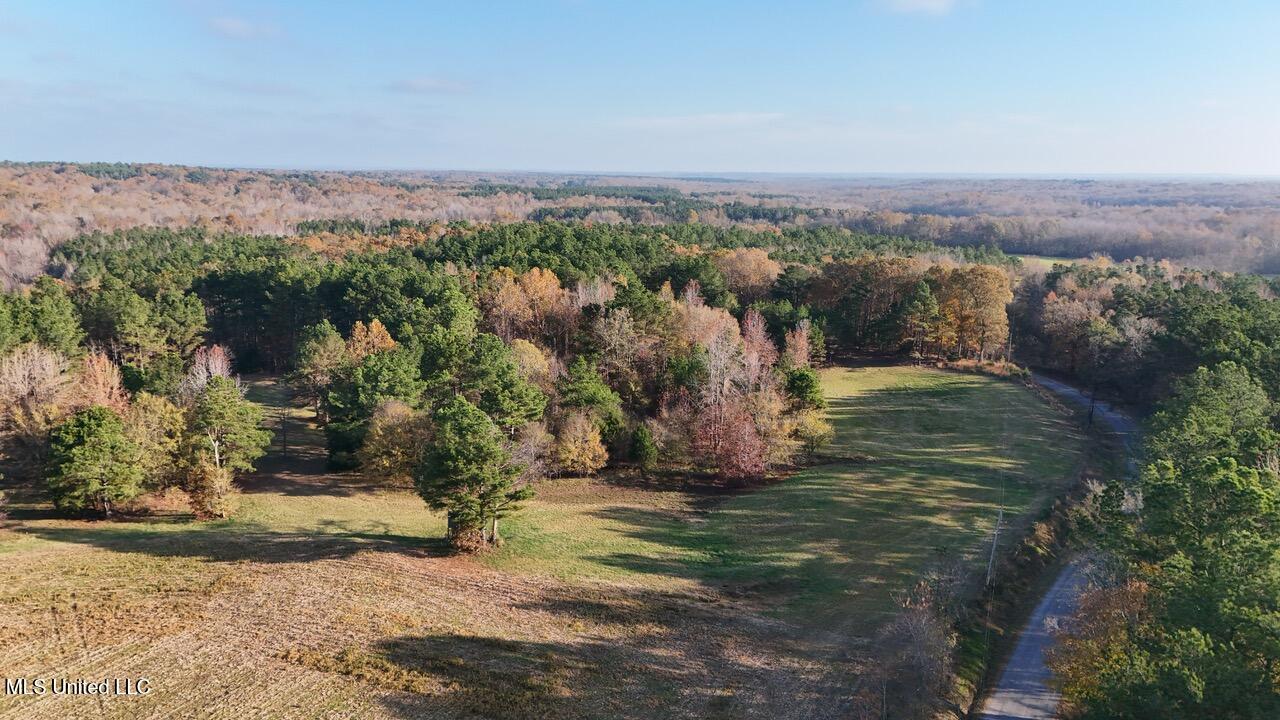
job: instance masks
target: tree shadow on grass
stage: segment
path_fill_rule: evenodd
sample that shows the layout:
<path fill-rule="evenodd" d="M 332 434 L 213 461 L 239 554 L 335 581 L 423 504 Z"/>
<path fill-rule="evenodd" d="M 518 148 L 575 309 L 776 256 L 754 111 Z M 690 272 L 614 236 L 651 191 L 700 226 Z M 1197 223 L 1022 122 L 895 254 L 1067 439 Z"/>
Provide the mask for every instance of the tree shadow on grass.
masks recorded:
<path fill-rule="evenodd" d="M 451 552 L 446 540 L 400 535 L 369 533 L 292 533 L 273 531 L 253 526 L 216 523 L 204 526 L 175 529 L 169 523 L 162 528 L 142 527 L 137 524 L 103 523 L 71 527 L 21 526 L 14 528 L 17 532 L 56 542 L 82 544 L 122 553 L 144 553 L 158 557 L 183 557 L 215 562 L 291 563 L 344 558 L 369 550 L 428 557 L 443 556 Z"/>
<path fill-rule="evenodd" d="M 948 383 L 935 386 L 902 386 L 872 389 L 830 401 L 829 416 L 836 428 L 835 444 L 850 445 L 887 461 L 938 466 L 940 470 L 955 470 L 972 473 L 994 458 L 1000 460 L 1000 471 L 1013 475 L 1024 475 L 1037 470 L 1031 461 L 1039 457 L 1035 449 L 1050 450 L 1073 425 L 1053 413 L 1033 411 L 1038 400 L 1025 396 L 1025 390 L 1010 384 Z"/>
<path fill-rule="evenodd" d="M 866 631 L 896 612 L 895 598 L 912 586 L 926 568 L 948 557 L 974 561 L 986 548 L 1000 507 L 1014 510 L 1004 516 L 1006 529 L 1027 518 L 1038 497 L 1050 498 L 1066 477 L 1039 477 L 1038 446 L 1064 429 L 1051 414 L 1040 414 L 1015 395 L 990 394 L 985 386 L 949 382 L 941 386 L 899 387 L 874 390 L 832 401 L 831 413 L 840 430 L 837 451 L 866 450 L 876 455 L 872 461 L 815 466 L 762 490 L 726 500 L 704 515 L 686 517 L 631 507 L 609 507 L 596 512 L 625 535 L 669 551 L 598 554 L 592 561 L 631 572 L 690 580 L 722 594 L 745 598 L 821 625 L 833 620 Z M 999 386 L 992 392 L 1017 394 L 1020 388 Z"/>
<path fill-rule="evenodd" d="M 393 692 L 382 699 L 387 709 L 399 717 L 481 717 L 499 719 L 617 718 L 627 720 L 663 717 L 718 718 L 812 716 L 799 708 L 839 703 L 848 686 L 829 677 L 832 667 L 803 665 L 806 648 L 790 642 L 786 626 L 755 627 L 734 608 L 703 608 L 675 596 L 644 592 L 583 597 L 560 595 L 529 601 L 521 609 L 544 611 L 586 627 L 579 641 L 524 640 L 456 634 L 408 635 L 384 641 L 367 648 L 348 648 L 336 653 L 308 650 L 287 652 L 285 659 L 319 670 L 344 674 Z M 624 633 L 624 643 L 598 632 L 602 625 Z M 802 665 L 814 673 L 800 678 L 791 670 Z"/>
<path fill-rule="evenodd" d="M 672 667 L 679 659 L 601 641 L 571 642 L 524 641 L 446 634 L 400 637 L 385 641 L 366 651 L 345 650 L 326 667 L 323 660 L 316 669 L 336 671 L 385 689 L 402 691 L 383 698 L 386 709 L 400 718 L 445 717 L 481 717 L 496 720 L 575 720 L 579 718 L 614 718 L 625 720 L 673 716 L 681 705 L 697 703 L 707 708 L 696 717 L 742 717 L 732 711 L 732 696 L 708 703 L 716 689 Z"/>
<path fill-rule="evenodd" d="M 867 626 L 876 624 L 892 606 L 887 588 L 906 589 L 914 579 L 914 568 L 945 554 L 946 550 L 927 547 L 887 552 L 851 547 L 850 541 L 826 535 L 829 524 L 772 511 L 735 511 L 734 523 L 729 528 L 713 522 L 674 527 L 671 520 L 634 508 L 610 508 L 598 514 L 624 527 L 624 533 L 639 540 L 672 548 L 670 553 L 613 553 L 592 558 L 598 563 L 636 573 L 674 578 L 690 582 L 727 601 L 742 602 L 763 612 L 793 618 L 816 629 L 838 629 L 827 621 L 839 617 L 839 625 Z M 862 601 L 869 593 L 885 601 L 872 603 Z"/>
<path fill-rule="evenodd" d="M 403 490 L 412 488 L 373 481 L 353 472 L 331 472 L 324 470 L 313 472 L 300 471 L 285 464 L 275 468 L 264 464 L 257 471 L 238 480 L 238 484 L 245 494 L 276 493 L 296 497 L 316 497 L 320 496 L 343 497 L 372 494 L 391 489 Z"/>
<path fill-rule="evenodd" d="M 818 620 L 845 613 L 862 614 L 859 625 L 871 625 L 893 609 L 893 595 L 910 587 L 921 569 L 947 556 L 973 551 L 984 533 L 954 516 L 994 516 L 996 505 L 978 502 L 962 507 L 941 500 L 927 488 L 889 486 L 889 480 L 862 466 L 854 466 L 858 475 L 844 476 L 845 465 L 813 469 L 770 489 L 770 493 L 719 506 L 705 517 L 684 519 L 664 513 L 630 507 L 610 507 L 595 512 L 625 535 L 671 552 L 601 554 L 592 561 L 634 573 L 664 576 L 697 583 L 718 593 L 754 601 L 772 609 L 810 614 Z"/>

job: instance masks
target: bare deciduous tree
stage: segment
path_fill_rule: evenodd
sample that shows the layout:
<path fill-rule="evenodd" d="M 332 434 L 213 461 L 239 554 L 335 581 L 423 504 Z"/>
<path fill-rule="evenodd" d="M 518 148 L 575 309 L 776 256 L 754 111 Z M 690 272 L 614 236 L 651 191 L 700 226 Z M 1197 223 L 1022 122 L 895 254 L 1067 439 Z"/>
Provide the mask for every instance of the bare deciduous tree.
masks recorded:
<path fill-rule="evenodd" d="M 810 321 L 802 318 L 793 329 L 787 331 L 784 338 L 785 347 L 784 356 L 791 367 L 800 368 L 810 366 Z"/>
<path fill-rule="evenodd" d="M 128 395 L 124 389 L 120 370 L 106 354 L 94 352 L 86 356 L 75 387 L 77 404 L 83 408 L 96 405 L 110 408 L 122 414 L 129 405 Z"/>
<path fill-rule="evenodd" d="M 186 375 L 179 385 L 178 394 L 183 401 L 189 403 L 201 394 L 213 377 L 232 377 L 232 357 L 230 351 L 220 345 L 198 348 L 194 355 L 192 364 Z"/>
<path fill-rule="evenodd" d="M 12 457 L 28 471 L 37 471 L 47 455 L 47 440 L 50 429 L 70 410 L 71 400 L 68 396 L 68 360 L 58 353 L 33 343 L 18 347 L 0 361 L 0 417 Z"/>

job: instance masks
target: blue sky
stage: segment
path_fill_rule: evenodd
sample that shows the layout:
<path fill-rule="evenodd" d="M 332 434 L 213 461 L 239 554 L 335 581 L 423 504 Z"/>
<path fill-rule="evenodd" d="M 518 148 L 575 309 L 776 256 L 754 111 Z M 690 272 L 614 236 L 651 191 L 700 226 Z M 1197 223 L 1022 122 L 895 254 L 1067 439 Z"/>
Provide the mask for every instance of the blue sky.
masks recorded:
<path fill-rule="evenodd" d="M 447 2 L 0 1 L 0 158 L 18 160 L 119 160 L 258 167 L 721 172 L 1084 174 L 1280 174 L 1280 3 L 1273 0 L 828 0 L 773 2 L 750 0 L 454 0 Z"/>

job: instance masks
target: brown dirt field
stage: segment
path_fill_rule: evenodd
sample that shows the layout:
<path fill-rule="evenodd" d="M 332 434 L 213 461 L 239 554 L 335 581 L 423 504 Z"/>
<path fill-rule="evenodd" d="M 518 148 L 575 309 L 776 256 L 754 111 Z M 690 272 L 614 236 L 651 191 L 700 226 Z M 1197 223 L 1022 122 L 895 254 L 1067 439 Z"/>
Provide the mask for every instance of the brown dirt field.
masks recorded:
<path fill-rule="evenodd" d="M 346 556 L 302 561 L 225 561 L 182 574 L 182 560 L 147 571 L 164 577 L 169 586 L 127 592 L 99 591 L 15 603 L 5 596 L 0 671 L 7 677 L 150 678 L 155 692 L 144 698 L 2 697 L 0 718 L 471 717 L 834 717 L 833 707 L 817 707 L 792 694 L 800 677 L 813 688 L 808 699 L 826 704 L 843 668 L 814 662 L 814 647 L 795 643 L 794 627 L 743 612 L 719 597 L 670 594 L 606 584 L 589 587 L 511 577 L 464 558 L 436 557 L 406 549 L 363 549 Z M 6 586 L 40 568 L 62 575 L 81 563 L 109 562 L 108 551 L 66 547 L 5 565 Z"/>

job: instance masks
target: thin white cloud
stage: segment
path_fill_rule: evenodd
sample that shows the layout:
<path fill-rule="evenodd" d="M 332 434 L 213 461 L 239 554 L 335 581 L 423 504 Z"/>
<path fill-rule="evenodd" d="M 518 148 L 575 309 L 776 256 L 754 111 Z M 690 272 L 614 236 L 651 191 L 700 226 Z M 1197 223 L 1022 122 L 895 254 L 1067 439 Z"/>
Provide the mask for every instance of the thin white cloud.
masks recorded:
<path fill-rule="evenodd" d="M 783 113 L 769 112 L 728 112 L 685 115 L 651 116 L 624 118 L 619 121 L 619 125 L 633 129 L 666 130 L 721 130 L 751 128 L 772 124 L 786 117 Z"/>
<path fill-rule="evenodd" d="M 945 15 L 955 8 L 958 0 L 883 0 L 884 5 L 890 10 L 895 12 L 934 15 Z"/>
<path fill-rule="evenodd" d="M 440 94 L 459 94 L 469 91 L 468 86 L 463 83 L 437 76 L 421 76 L 412 78 L 408 78 L 390 83 L 387 87 L 391 91 L 410 94 L 421 94 L 425 95 Z"/>
<path fill-rule="evenodd" d="M 244 41 L 262 39 L 272 37 L 278 34 L 277 29 L 270 24 L 253 22 L 240 17 L 230 16 L 222 16 L 209 19 L 207 23 L 207 28 L 215 34 L 228 39 Z"/>
<path fill-rule="evenodd" d="M 241 78 L 213 76 L 199 73 L 191 73 L 190 77 L 194 81 L 205 87 L 234 94 L 264 96 L 299 96 L 305 93 L 297 86 L 285 83 L 264 82 Z"/>

